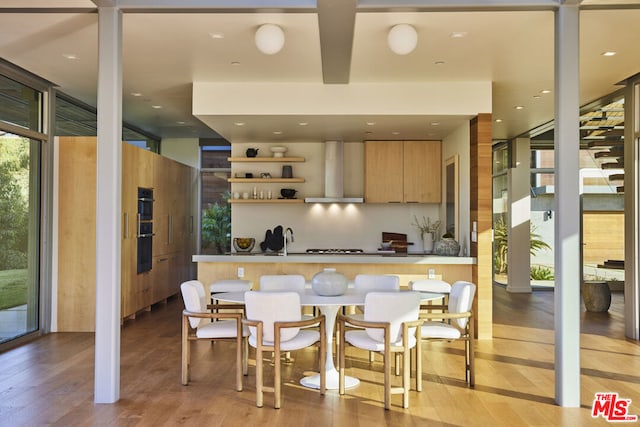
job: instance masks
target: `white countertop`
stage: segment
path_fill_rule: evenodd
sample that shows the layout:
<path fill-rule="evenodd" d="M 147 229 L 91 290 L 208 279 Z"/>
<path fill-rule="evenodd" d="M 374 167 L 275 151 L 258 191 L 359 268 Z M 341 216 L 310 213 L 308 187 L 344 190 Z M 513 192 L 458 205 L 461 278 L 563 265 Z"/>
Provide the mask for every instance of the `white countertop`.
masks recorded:
<path fill-rule="evenodd" d="M 472 265 L 477 263 L 476 257 L 453 257 L 433 255 L 416 254 L 400 255 L 396 254 L 392 255 L 369 254 L 357 255 L 351 254 L 347 255 L 335 254 L 317 254 L 295 253 L 285 256 L 273 254 L 274 255 L 267 255 L 259 253 L 252 254 L 207 255 L 192 255 L 192 261 L 202 263 L 213 262 L 240 263 L 312 263 L 325 264 L 329 263 L 336 264 L 421 264 L 430 265 L 445 264 Z"/>

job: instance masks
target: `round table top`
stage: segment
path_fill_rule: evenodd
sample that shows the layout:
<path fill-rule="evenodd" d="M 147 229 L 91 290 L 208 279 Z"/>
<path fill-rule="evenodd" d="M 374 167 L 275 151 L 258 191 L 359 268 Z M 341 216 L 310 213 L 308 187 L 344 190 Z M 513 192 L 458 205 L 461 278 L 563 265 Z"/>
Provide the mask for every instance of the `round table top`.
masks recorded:
<path fill-rule="evenodd" d="M 301 304 L 303 306 L 334 306 L 357 305 L 364 305 L 367 292 L 358 291 L 350 287 L 343 295 L 337 296 L 322 296 L 318 295 L 311 289 L 307 289 L 299 291 Z M 221 301 L 237 303 L 244 303 L 244 297 L 245 291 L 237 291 L 235 292 L 228 292 L 215 294 L 214 298 Z M 445 295 L 440 293 L 426 292 L 421 292 L 423 302 L 427 301 L 440 299 Z"/>

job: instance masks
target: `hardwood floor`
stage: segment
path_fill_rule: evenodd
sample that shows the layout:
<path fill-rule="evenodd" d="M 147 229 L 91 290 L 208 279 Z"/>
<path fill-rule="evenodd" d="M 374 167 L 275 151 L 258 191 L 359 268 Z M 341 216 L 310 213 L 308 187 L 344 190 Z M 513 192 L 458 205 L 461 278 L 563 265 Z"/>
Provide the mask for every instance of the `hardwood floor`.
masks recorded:
<path fill-rule="evenodd" d="M 346 373 L 360 378 L 361 384 L 341 397 L 336 391 L 328 391 L 326 396 L 300 386 L 297 381 L 315 364 L 316 350 L 293 353 L 294 361 L 283 368 L 283 409 L 273 409 L 273 396 L 267 393 L 263 409 L 255 407 L 255 367 L 251 351 L 249 375 L 245 380 L 243 393 L 234 390 L 233 343 L 193 343 L 191 384 L 187 386 L 180 385 L 180 323 L 181 299 L 174 297 L 124 325 L 122 332 L 121 358 L 121 400 L 114 404 L 93 404 L 94 339 L 92 333 L 65 333 L 51 334 L 26 345 L 0 354 L 0 425 L 23 426 L 145 426 L 196 425 L 219 426 L 416 426 L 433 425 L 456 426 L 571 426 L 606 425 L 604 418 L 593 419 L 590 412 L 595 392 L 617 392 L 621 398 L 633 399 L 628 413 L 640 416 L 640 343 L 624 338 L 622 319 L 622 293 L 614 293 L 612 307 L 607 314 L 582 312 L 581 357 L 581 408 L 561 408 L 554 403 L 553 291 L 537 291 L 531 294 L 508 294 L 502 287 L 494 287 L 494 339 L 476 342 L 476 388 L 471 390 L 464 383 L 462 344 L 433 343 L 424 346 L 423 392 L 411 392 L 409 410 L 401 409 L 401 396 L 392 396 L 392 410 L 383 410 L 382 364 L 378 361 L 370 366 L 366 352 L 348 352 Z M 272 371 L 266 365 L 265 381 L 272 382 Z"/>

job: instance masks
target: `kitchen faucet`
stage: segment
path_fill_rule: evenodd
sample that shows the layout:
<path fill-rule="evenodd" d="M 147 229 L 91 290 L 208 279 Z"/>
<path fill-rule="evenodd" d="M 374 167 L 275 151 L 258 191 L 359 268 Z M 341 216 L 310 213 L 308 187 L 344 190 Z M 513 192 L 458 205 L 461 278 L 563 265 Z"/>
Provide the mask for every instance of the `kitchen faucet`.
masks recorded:
<path fill-rule="evenodd" d="M 284 242 L 284 247 L 282 255 L 285 256 L 289 255 L 288 254 L 287 247 L 287 233 L 290 233 L 291 239 L 291 243 L 295 242 L 294 241 L 294 233 L 292 228 L 291 227 L 287 227 L 285 231 L 283 236 Z"/>

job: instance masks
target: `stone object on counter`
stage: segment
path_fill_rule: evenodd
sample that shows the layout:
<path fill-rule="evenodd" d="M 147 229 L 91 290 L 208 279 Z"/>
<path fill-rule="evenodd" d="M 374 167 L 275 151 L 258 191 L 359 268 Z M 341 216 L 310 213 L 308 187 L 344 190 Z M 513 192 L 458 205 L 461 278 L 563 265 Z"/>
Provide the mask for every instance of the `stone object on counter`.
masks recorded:
<path fill-rule="evenodd" d="M 451 238 L 443 238 L 434 243 L 434 251 L 436 255 L 447 256 L 458 256 L 460 251 L 460 245 L 455 239 Z"/>
<path fill-rule="evenodd" d="M 346 291 L 348 286 L 347 277 L 340 273 L 334 268 L 324 268 L 322 271 L 315 274 L 312 279 L 312 289 L 317 295 L 324 296 L 338 296 L 343 295 Z"/>

